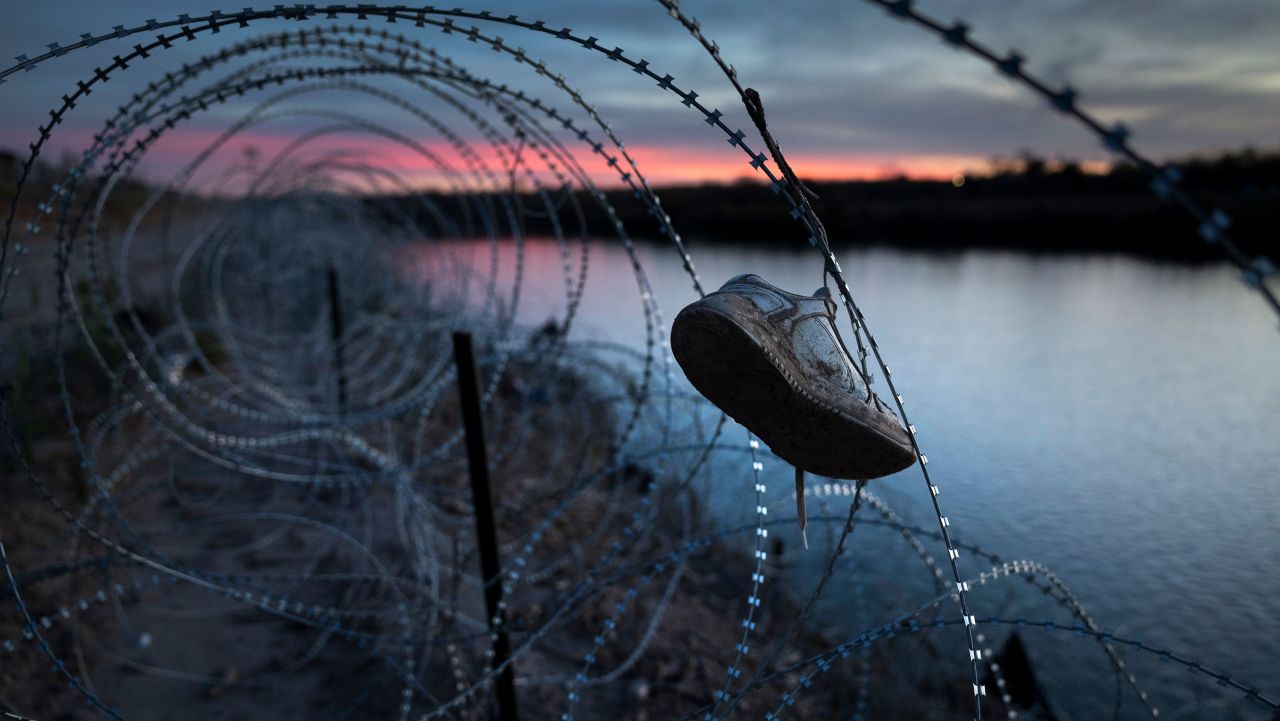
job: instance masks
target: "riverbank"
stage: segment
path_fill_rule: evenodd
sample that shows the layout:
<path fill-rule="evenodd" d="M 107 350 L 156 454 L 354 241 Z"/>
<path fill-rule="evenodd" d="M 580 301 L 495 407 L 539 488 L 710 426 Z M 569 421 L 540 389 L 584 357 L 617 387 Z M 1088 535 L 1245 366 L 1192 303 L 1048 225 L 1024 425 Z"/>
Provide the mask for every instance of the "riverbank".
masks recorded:
<path fill-rule="evenodd" d="M 409 687 L 421 712 L 472 688 L 457 717 L 482 717 L 492 690 L 482 685 L 487 651 L 467 477 L 456 438 L 457 408 L 452 391 L 444 391 L 426 427 L 392 429 L 447 453 L 434 462 L 431 484 L 412 484 L 415 510 L 405 515 L 404 485 L 383 473 L 357 483 L 300 484 L 259 482 L 188 455 L 157 436 L 154 419 L 117 393 L 89 394 L 106 382 L 92 355 L 79 345 L 66 358 L 73 410 L 95 464 L 92 477 L 66 428 L 52 358 L 33 352 L 9 397 L 18 443 L 0 454 L 6 502 L 0 512 L 0 531 L 36 636 L 9 596 L 0 607 L 0 640 L 6 648 L 0 691 L 5 710 L 38 719 L 99 717 L 53 662 L 60 662 L 94 700 L 131 719 L 236 718 L 394 715 L 401 698 L 405 622 L 418 668 Z M 723 535 L 679 477 L 623 460 L 612 443 L 629 415 L 627 398 L 610 395 L 612 385 L 552 362 L 544 331 L 506 358 L 489 411 L 499 535 L 507 568 L 524 571 L 507 598 L 519 700 L 524 718 L 553 718 L 571 708 L 582 718 L 669 719 L 714 699 L 740 642 L 762 649 L 742 659 L 741 671 L 787 629 L 800 607 L 777 581 L 786 562 L 777 543 L 765 546 L 774 557 L 758 570 L 739 533 Z M 848 684 L 828 684 L 801 697 L 794 709 L 805 718 L 855 706 L 857 690 Z M 794 671 L 777 677 L 741 700 L 740 713 L 762 717 L 801 677 Z M 805 627 L 778 660 L 786 665 L 833 643 Z M 143 564 L 86 536 L 51 504 L 46 493 L 83 524 L 155 563 Z M 209 387 L 213 372 L 193 363 L 176 374 L 175 397 Z M 337 462 L 336 447 L 310 443 L 312 457 Z M 850 660 L 846 673 L 870 679 L 866 658 Z M 482 355 L 485 372 L 496 362 L 491 349 Z M 423 576 L 423 561 L 443 566 Z M 34 483 L 17 453 L 36 471 Z M 754 593 L 767 602 L 753 610 Z M 752 581 L 760 569 L 769 581 Z"/>

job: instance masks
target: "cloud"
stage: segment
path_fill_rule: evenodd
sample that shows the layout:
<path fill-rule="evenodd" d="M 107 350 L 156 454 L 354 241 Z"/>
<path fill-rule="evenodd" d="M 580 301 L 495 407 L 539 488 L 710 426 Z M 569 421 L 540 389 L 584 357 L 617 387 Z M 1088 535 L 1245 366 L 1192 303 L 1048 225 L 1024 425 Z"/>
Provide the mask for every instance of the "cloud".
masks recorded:
<path fill-rule="evenodd" d="M 949 157 L 959 162 L 1031 148 L 1046 154 L 1095 159 L 1107 157 L 1092 137 L 1063 120 L 1032 95 L 928 35 L 859 0 L 802 0 L 794 3 L 688 0 L 681 6 L 699 19 L 747 83 L 763 92 L 772 126 L 786 148 L 825 168 L 869 158 L 908 167 L 937 167 Z M 1160 157 L 1250 144 L 1269 145 L 1280 123 L 1280 70 L 1274 63 L 1274 37 L 1280 37 L 1280 16 L 1267 0 L 1168 0 L 1157 6 L 1096 0 L 1041 0 L 1035 3 L 992 3 L 982 0 L 923 3 L 923 9 L 944 19 L 962 17 L 974 27 L 974 36 L 996 49 L 1016 47 L 1029 57 L 1028 67 L 1055 83 L 1070 82 L 1080 90 L 1083 104 L 1108 121 L 1121 120 L 1134 127 L 1137 145 Z M 720 174 L 724 166 L 707 160 L 730 149 L 675 97 L 605 57 L 550 38 L 496 25 L 490 31 L 542 58 L 582 91 L 628 145 L 681 149 L 674 157 L 702 157 L 683 173 L 664 160 L 667 175 Z M 500 0 L 482 4 L 498 14 L 536 15 L 552 27 L 568 25 L 643 58 L 724 111 L 730 121 L 748 130 L 749 122 L 711 60 L 656 3 Z M 78 1 L 27 6 L 9 15 L 0 32 L 0 46 L 32 54 L 51 41 L 69 42 L 85 31 L 101 32 L 118 24 L 208 11 L 204 5 L 137 0 L 109 3 Z M 69 54 L 0 85 L 6 111 L 0 118 L 0 142 L 25 146 L 62 94 L 137 39 L 130 39 Z M 75 147 L 136 90 L 171 68 L 265 31 L 297 30 L 299 23 L 274 22 L 178 44 L 103 86 L 56 131 L 53 147 Z M 394 28 L 439 49 L 478 74 L 533 91 L 565 108 L 570 103 L 527 69 L 481 46 L 406 24 L 369 26 Z M 225 126 L 262 96 L 219 107 L 193 121 L 196 127 Z M 410 118 L 383 103 L 346 108 L 421 133 Z M 426 97 L 400 86 L 406 97 Z"/>

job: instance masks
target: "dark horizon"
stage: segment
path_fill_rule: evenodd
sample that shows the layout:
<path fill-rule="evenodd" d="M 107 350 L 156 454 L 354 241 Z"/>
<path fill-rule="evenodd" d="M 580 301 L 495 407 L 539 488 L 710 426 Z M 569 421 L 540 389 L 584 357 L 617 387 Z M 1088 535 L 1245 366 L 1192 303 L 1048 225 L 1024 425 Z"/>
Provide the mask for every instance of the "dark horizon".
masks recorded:
<path fill-rule="evenodd" d="M 1177 207 L 1151 193 L 1149 178 L 1133 165 L 1116 165 L 1103 173 L 1087 171 L 1078 164 L 1024 153 L 1021 157 L 993 160 L 990 174 L 937 180 L 903 178 L 805 181 L 818 196 L 814 202 L 837 248 L 880 247 L 936 252 L 972 249 L 1002 249 L 1036 253 L 1115 252 L 1155 259 L 1200 262 L 1221 258 L 1219 251 L 1199 238 L 1196 227 Z M 766 244 L 797 241 L 801 227 L 790 219 L 781 200 L 762 182 L 741 180 L 653 187 L 688 244 Z M 1185 190 L 1231 214 L 1235 240 L 1245 252 L 1274 257 L 1280 254 L 1280 243 L 1271 231 L 1280 217 L 1280 150 L 1243 149 L 1214 157 L 1187 157 L 1176 163 L 1185 174 Z M 420 198 L 430 198 L 443 207 L 469 202 L 480 193 L 433 192 L 408 195 L 360 195 L 367 205 L 393 215 L 418 212 Z M 603 193 L 639 240 L 663 239 L 644 207 L 627 188 L 605 188 Z M 574 191 L 585 210 L 586 232 L 604 238 L 612 233 L 610 223 L 587 190 Z M 22 160 L 14 153 L 0 149 L 0 191 L 10 193 Z M 525 234 L 552 234 L 552 229 L 536 212 L 524 220 Z M 128 198 L 137 198 L 153 190 L 145 181 L 125 183 Z M 184 196 L 184 202 L 217 203 L 236 196 L 194 195 Z M 525 189 L 516 195 L 526 207 L 538 207 L 537 193 Z M 43 161 L 35 175 L 48 181 L 56 171 Z M 39 187 L 28 187 L 29 201 L 40 195 Z M 463 228 L 463 238 L 478 234 Z"/>

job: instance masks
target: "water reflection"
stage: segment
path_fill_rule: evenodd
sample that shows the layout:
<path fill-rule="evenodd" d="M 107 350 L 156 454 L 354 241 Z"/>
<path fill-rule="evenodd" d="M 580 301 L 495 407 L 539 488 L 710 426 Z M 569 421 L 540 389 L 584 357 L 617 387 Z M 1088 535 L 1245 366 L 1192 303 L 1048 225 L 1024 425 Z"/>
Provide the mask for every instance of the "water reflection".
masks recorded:
<path fill-rule="evenodd" d="M 1113 256 L 1034 256 L 990 252 L 932 255 L 873 250 L 839 253 L 848 280 L 892 369 L 940 485 L 958 537 L 1004 557 L 1040 560 L 1061 575 L 1105 628 L 1177 649 L 1264 686 L 1279 678 L 1280 537 L 1275 530 L 1280 514 L 1280 336 L 1269 313 L 1225 267 L 1171 265 Z M 587 285 L 572 337 L 643 345 L 645 328 L 634 272 L 621 246 L 592 244 Z M 1029 649 L 1052 695 L 1072 701 L 1056 710 L 1091 716 L 1111 713 L 1110 671 L 1094 643 L 1061 635 L 1028 637 Z M 741 272 L 755 272 L 784 288 L 808 293 L 821 282 L 821 264 L 812 252 L 694 245 L 691 250 L 705 287 L 712 289 Z M 858 619 L 876 618 L 928 597 L 931 585 L 889 532 L 861 529 L 852 556 L 878 580 Z M 561 251 L 552 240 L 525 245 L 525 278 L 517 320 L 532 325 L 564 314 L 566 274 Z M 1186 671 L 1130 655 L 1158 704 L 1174 717 L 1215 718 L 1221 693 L 1205 683 L 1189 683 Z M 636 251 L 663 309 L 664 326 L 696 294 L 677 257 L 667 246 L 641 245 Z M 870 486 L 912 523 L 931 525 L 926 491 L 916 472 L 908 471 Z M 749 480 L 731 464 L 711 489 L 717 510 L 734 523 L 750 518 Z M 1010 600 L 1003 591 L 977 595 L 978 616 L 1005 611 L 1066 621 L 1064 613 L 1024 592 Z M 857 633 L 847 596 L 833 593 L 825 621 L 836 633 Z M 449 246 L 474 267 L 490 267 L 486 243 Z M 774 504 L 785 509 L 789 470 L 773 463 Z M 514 254 L 507 244 L 498 258 L 500 288 L 514 276 Z M 798 580 L 821 554 L 809 554 L 793 574 Z M 970 575 L 986 569 L 971 557 L 962 568 Z"/>

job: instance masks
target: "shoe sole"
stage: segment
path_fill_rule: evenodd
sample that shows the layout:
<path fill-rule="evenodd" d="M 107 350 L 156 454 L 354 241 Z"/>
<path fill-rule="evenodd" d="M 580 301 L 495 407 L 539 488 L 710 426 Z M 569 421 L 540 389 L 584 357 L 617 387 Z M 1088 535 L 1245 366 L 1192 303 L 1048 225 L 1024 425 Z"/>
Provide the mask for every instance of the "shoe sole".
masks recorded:
<path fill-rule="evenodd" d="M 916 462 L 913 449 L 908 462 L 901 443 L 866 423 L 810 396 L 791 376 L 756 337 L 736 319 L 707 305 L 694 304 L 681 311 L 672 326 L 671 349 L 693 386 L 711 402 L 766 443 L 776 455 L 799 469 L 831 478 L 868 480 L 903 470 Z M 742 301 L 744 313 L 760 315 L 749 301 Z"/>

